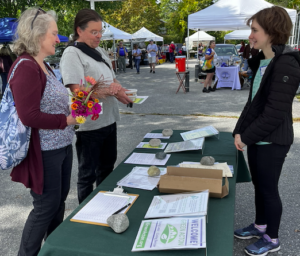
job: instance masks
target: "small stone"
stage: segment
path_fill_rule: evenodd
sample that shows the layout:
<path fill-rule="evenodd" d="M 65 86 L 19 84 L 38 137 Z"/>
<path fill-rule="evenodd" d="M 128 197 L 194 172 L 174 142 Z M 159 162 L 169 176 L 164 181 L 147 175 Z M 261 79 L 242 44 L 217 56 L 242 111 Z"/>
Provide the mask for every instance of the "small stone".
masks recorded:
<path fill-rule="evenodd" d="M 171 129 L 164 129 L 162 132 L 163 136 L 172 136 L 173 132 L 173 130 Z"/>
<path fill-rule="evenodd" d="M 154 166 L 150 166 L 150 168 L 148 170 L 148 174 L 150 177 L 155 176 L 159 176 L 160 174 L 160 169 L 158 167 Z"/>
<path fill-rule="evenodd" d="M 159 152 L 155 154 L 155 157 L 158 159 L 162 160 L 166 158 L 167 154 L 164 152 Z"/>
<path fill-rule="evenodd" d="M 107 220 L 108 225 L 117 233 L 121 233 L 125 231 L 129 226 L 129 220 L 126 214 L 122 213 L 119 214 L 111 215 Z"/>
<path fill-rule="evenodd" d="M 206 165 L 210 166 L 214 165 L 215 161 L 215 159 L 213 157 L 209 156 L 206 156 L 202 157 L 202 158 L 200 162 L 202 165 Z"/>
<path fill-rule="evenodd" d="M 159 139 L 152 139 L 149 141 L 149 145 L 153 147 L 156 147 L 160 145 L 161 144 L 161 140 Z"/>

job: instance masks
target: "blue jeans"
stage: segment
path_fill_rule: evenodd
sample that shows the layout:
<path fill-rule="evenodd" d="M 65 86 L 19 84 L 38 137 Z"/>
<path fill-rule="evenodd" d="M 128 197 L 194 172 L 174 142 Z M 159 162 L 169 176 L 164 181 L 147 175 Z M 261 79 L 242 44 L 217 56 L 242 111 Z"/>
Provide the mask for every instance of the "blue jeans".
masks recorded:
<path fill-rule="evenodd" d="M 2 95 L 3 95 L 6 88 L 7 82 L 8 73 L 6 72 L 2 73 L 0 73 L 0 74 L 2 81 Z"/>
<path fill-rule="evenodd" d="M 140 70 L 140 65 L 141 59 L 134 59 L 135 65 L 137 72 L 141 71 Z"/>
<path fill-rule="evenodd" d="M 248 60 L 246 59 L 244 59 L 244 66 L 243 67 L 244 71 L 247 71 L 248 69 Z"/>
<path fill-rule="evenodd" d="M 93 185 L 96 180 L 96 186 L 100 185 L 103 180 L 113 171 L 114 167 L 117 157 L 117 133 L 116 122 L 110 125 L 96 130 L 76 132 L 77 139 L 76 143 L 76 147 L 78 160 L 78 178 L 77 187 L 79 204 L 83 201 L 92 193 L 93 189 Z"/>
<path fill-rule="evenodd" d="M 63 221 L 65 209 L 65 201 L 69 192 L 73 157 L 72 144 L 63 148 L 54 150 L 42 151 L 42 157 L 44 173 L 44 183 L 43 192 L 41 195 L 37 194 L 31 190 L 31 195 L 33 198 L 33 204 L 34 208 L 30 213 L 24 227 L 18 256 L 37 256 L 41 247 L 42 240 L 50 235 Z"/>
<path fill-rule="evenodd" d="M 170 52 L 169 54 L 170 58 L 170 62 L 173 63 L 174 61 L 174 52 Z"/>

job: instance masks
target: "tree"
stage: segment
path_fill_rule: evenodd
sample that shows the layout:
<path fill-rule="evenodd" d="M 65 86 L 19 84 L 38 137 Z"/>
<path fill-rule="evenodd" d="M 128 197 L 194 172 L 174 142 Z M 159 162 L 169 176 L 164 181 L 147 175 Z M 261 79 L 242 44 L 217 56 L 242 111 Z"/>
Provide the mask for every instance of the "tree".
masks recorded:
<path fill-rule="evenodd" d="M 103 12 L 105 21 L 116 27 L 129 33 L 133 33 L 140 29 L 140 28 L 145 27 L 154 33 L 159 33 L 159 28 L 161 25 L 158 6 L 155 0 L 129 0 L 122 2 L 121 8 L 115 10 L 109 9 Z"/>

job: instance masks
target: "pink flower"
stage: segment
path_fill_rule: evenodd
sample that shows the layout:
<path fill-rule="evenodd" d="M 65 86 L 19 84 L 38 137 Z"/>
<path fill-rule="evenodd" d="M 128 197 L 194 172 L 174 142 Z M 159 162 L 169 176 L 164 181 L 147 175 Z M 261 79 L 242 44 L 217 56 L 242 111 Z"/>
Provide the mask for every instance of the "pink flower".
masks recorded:
<path fill-rule="evenodd" d="M 96 102 L 92 109 L 92 113 L 95 115 L 99 114 L 101 111 L 101 105 L 97 103 Z"/>

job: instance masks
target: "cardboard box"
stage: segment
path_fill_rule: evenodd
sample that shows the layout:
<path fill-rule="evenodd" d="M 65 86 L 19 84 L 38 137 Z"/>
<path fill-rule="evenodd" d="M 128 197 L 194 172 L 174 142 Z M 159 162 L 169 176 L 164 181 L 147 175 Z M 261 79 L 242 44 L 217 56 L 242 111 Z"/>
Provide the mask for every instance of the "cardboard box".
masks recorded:
<path fill-rule="evenodd" d="M 184 192 L 209 190 L 210 197 L 221 198 L 226 197 L 229 193 L 229 182 L 226 176 L 225 180 L 225 184 L 226 185 L 222 186 L 222 175 L 223 171 L 215 169 L 215 170 L 210 169 L 188 168 L 168 166 L 167 169 L 167 174 L 161 176 L 158 186 L 159 191 L 162 193 L 180 193 Z"/>

